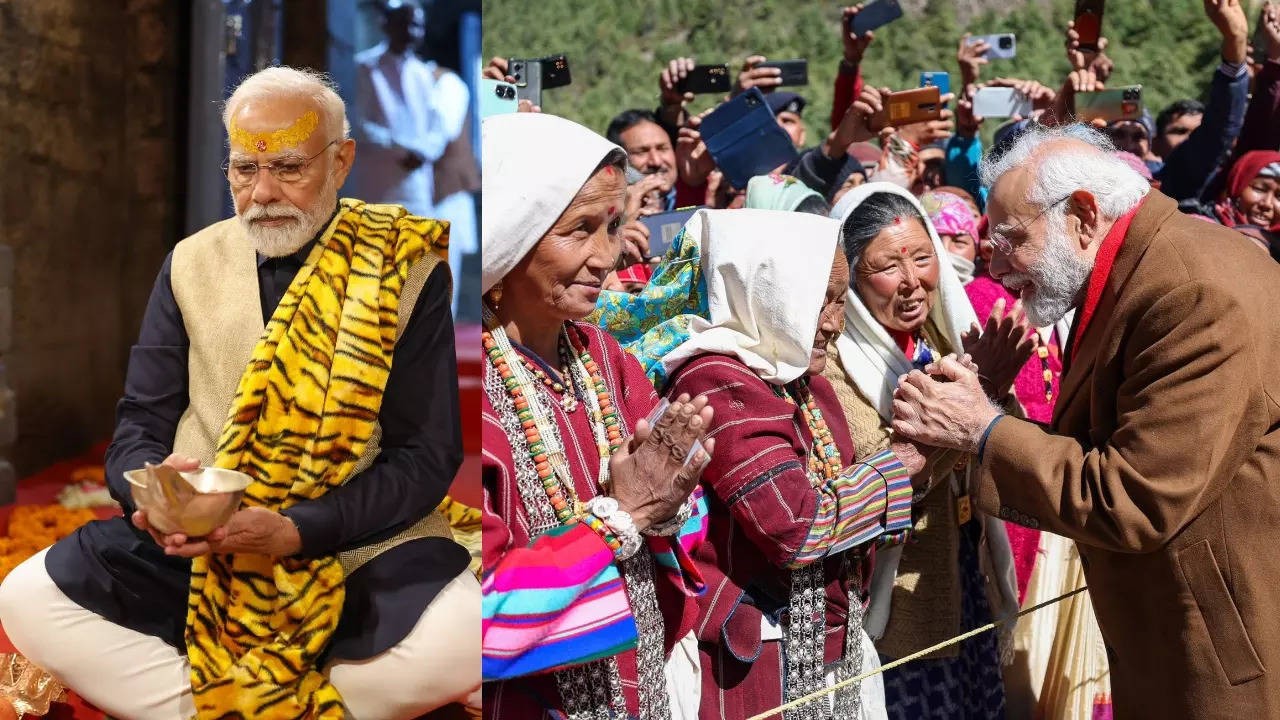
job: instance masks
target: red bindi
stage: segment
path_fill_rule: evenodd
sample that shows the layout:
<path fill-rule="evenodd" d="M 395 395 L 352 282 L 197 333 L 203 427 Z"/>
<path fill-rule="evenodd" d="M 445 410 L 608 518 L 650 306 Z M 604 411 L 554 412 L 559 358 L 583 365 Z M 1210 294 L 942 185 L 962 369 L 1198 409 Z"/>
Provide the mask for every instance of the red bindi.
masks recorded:
<path fill-rule="evenodd" d="M 903 247 L 901 248 L 900 249 L 900 253 L 903 254 L 907 254 L 909 248 Z"/>
<path fill-rule="evenodd" d="M 615 171 L 615 167 L 611 165 L 606 165 L 604 169 L 609 175 L 613 175 L 614 171 Z"/>

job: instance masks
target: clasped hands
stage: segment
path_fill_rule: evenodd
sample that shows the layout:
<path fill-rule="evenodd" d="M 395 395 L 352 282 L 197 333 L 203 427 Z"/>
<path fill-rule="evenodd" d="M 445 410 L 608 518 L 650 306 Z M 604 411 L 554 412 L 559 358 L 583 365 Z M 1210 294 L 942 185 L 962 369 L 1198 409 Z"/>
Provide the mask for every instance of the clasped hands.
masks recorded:
<path fill-rule="evenodd" d="M 608 491 L 631 516 L 636 527 L 641 530 L 662 523 L 678 514 L 697 484 L 702 472 L 714 449 L 715 440 L 704 438 L 714 416 L 714 409 L 708 406 L 704 395 L 691 399 L 688 394 L 682 394 L 672 402 L 654 427 L 646 420 L 639 421 L 632 436 L 610 459 L 611 486 Z M 695 441 L 701 442 L 702 447 L 691 459 L 688 454 Z"/>
<path fill-rule="evenodd" d="M 892 429 L 899 436 L 922 445 L 976 453 L 986 428 L 1003 411 L 992 401 L 992 397 L 1002 398 L 1009 392 L 1018 373 L 1030 357 L 1036 345 L 1036 335 L 1026 322 L 1020 301 L 1016 301 L 1006 314 L 1004 300 L 998 300 L 987 320 L 985 330 L 980 333 L 976 323 L 962 338 L 966 352 L 959 356 L 952 354 L 900 377 L 894 395 Z"/>
<path fill-rule="evenodd" d="M 147 532 L 164 550 L 165 554 L 188 558 L 214 553 L 244 553 L 283 556 L 296 554 L 301 548 L 301 539 L 297 529 L 291 520 L 277 512 L 262 507 L 252 507 L 237 510 L 224 526 L 215 529 L 209 535 L 198 538 L 189 537 L 183 533 L 163 534 L 149 524 L 145 510 L 136 510 L 130 517 L 134 526 Z M 197 460 L 172 453 L 163 463 L 181 472 L 194 471 L 200 466 Z"/>

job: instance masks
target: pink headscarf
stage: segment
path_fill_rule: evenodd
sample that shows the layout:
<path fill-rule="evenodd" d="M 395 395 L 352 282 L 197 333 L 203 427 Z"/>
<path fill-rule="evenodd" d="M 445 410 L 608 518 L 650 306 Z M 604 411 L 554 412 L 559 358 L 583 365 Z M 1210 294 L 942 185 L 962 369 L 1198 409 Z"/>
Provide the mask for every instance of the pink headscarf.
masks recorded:
<path fill-rule="evenodd" d="M 1132 153 L 1125 151 L 1116 151 L 1111 154 L 1120 160 L 1144 177 L 1149 182 L 1153 181 L 1153 176 L 1149 168 L 1143 160 Z"/>
<path fill-rule="evenodd" d="M 919 199 L 939 235 L 957 235 L 968 234 L 977 244 L 978 238 L 978 229 L 970 206 L 960 197 L 949 192 L 932 191 L 924 193 Z"/>

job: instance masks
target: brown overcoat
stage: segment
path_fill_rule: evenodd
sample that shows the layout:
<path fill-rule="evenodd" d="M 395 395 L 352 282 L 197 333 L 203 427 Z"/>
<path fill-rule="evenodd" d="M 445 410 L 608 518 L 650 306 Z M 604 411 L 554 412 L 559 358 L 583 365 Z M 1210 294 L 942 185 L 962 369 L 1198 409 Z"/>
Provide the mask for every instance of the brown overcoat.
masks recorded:
<path fill-rule="evenodd" d="M 1012 417 L 999 420 L 986 440 L 975 501 L 984 512 L 1076 540 L 1107 651 L 1117 718 L 1280 719 L 1280 371 L 1280 266 L 1241 234 L 1180 214 L 1172 200 L 1153 189 L 1134 219 L 1119 251 L 1094 316 L 1064 374 L 1051 430 Z"/>

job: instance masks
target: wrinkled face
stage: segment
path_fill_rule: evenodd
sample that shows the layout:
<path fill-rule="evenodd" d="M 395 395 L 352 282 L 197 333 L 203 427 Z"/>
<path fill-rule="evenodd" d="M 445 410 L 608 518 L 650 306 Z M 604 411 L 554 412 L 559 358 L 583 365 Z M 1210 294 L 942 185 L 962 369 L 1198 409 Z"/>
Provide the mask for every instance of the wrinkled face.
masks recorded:
<path fill-rule="evenodd" d="M 1273 178 L 1257 177 L 1242 190 L 1237 202 L 1240 210 L 1246 217 L 1248 223 L 1268 228 L 1280 220 L 1280 182 Z"/>
<path fill-rule="evenodd" d="M 662 193 L 670 192 L 676 180 L 676 157 L 670 138 L 659 125 L 646 121 L 642 121 L 620 133 L 622 145 L 628 154 L 630 163 L 634 168 L 646 174 L 658 174 L 663 180 Z"/>
<path fill-rule="evenodd" d="M 834 207 L 846 193 L 866 182 L 866 176 L 858 172 L 853 172 L 836 191 L 832 197 L 831 205 Z"/>
<path fill-rule="evenodd" d="M 821 374 L 827 364 L 827 348 L 839 335 L 843 329 L 846 299 L 850 275 L 849 267 L 842 248 L 837 246 L 811 353 L 810 364 L 806 374 L 811 375 Z"/>
<path fill-rule="evenodd" d="M 972 237 L 966 233 L 959 234 L 940 234 L 940 238 L 945 249 L 950 253 L 967 259 L 972 262 L 977 258 L 977 250 Z"/>
<path fill-rule="evenodd" d="M 332 138 L 326 136 L 321 108 L 307 100 L 286 98 L 282 99 L 252 99 L 244 102 L 232 113 L 228 181 L 236 214 L 255 249 L 267 256 L 284 256 L 296 251 L 318 233 L 336 208 L 338 190 L 344 182 L 354 158 L 355 143 L 349 140 L 331 144 Z M 266 168 L 272 164 L 280 171 L 274 174 Z"/>
<path fill-rule="evenodd" d="M 617 263 L 622 247 L 619 231 L 625 195 L 625 183 L 622 171 L 613 166 L 604 166 L 592 176 L 560 217 L 534 247 L 503 280 L 504 306 L 541 310 L 541 314 L 559 321 L 582 319 L 592 312 L 606 280 Z"/>
<path fill-rule="evenodd" d="M 859 296 L 875 318 L 888 330 L 914 334 L 924 325 L 931 307 L 933 293 L 939 283 L 939 261 L 928 233 L 918 218 L 905 217 L 881 230 L 863 252 L 854 269 L 854 287 Z"/>
<path fill-rule="evenodd" d="M 1146 130 L 1141 124 L 1133 121 L 1119 121 L 1114 123 L 1108 128 L 1107 133 L 1115 144 L 1117 149 L 1129 152 L 1142 159 L 1146 159 L 1150 150 L 1150 145 Z"/>
<path fill-rule="evenodd" d="M 1155 149 L 1164 157 L 1189 137 L 1190 133 L 1200 126 L 1204 116 L 1198 112 L 1175 116 L 1166 126 L 1163 133 L 1157 140 Z"/>
<path fill-rule="evenodd" d="M 806 137 L 806 129 L 801 117 L 798 113 L 785 110 L 777 114 L 776 119 L 777 123 L 788 133 L 796 147 L 800 148 L 804 146 Z"/>

